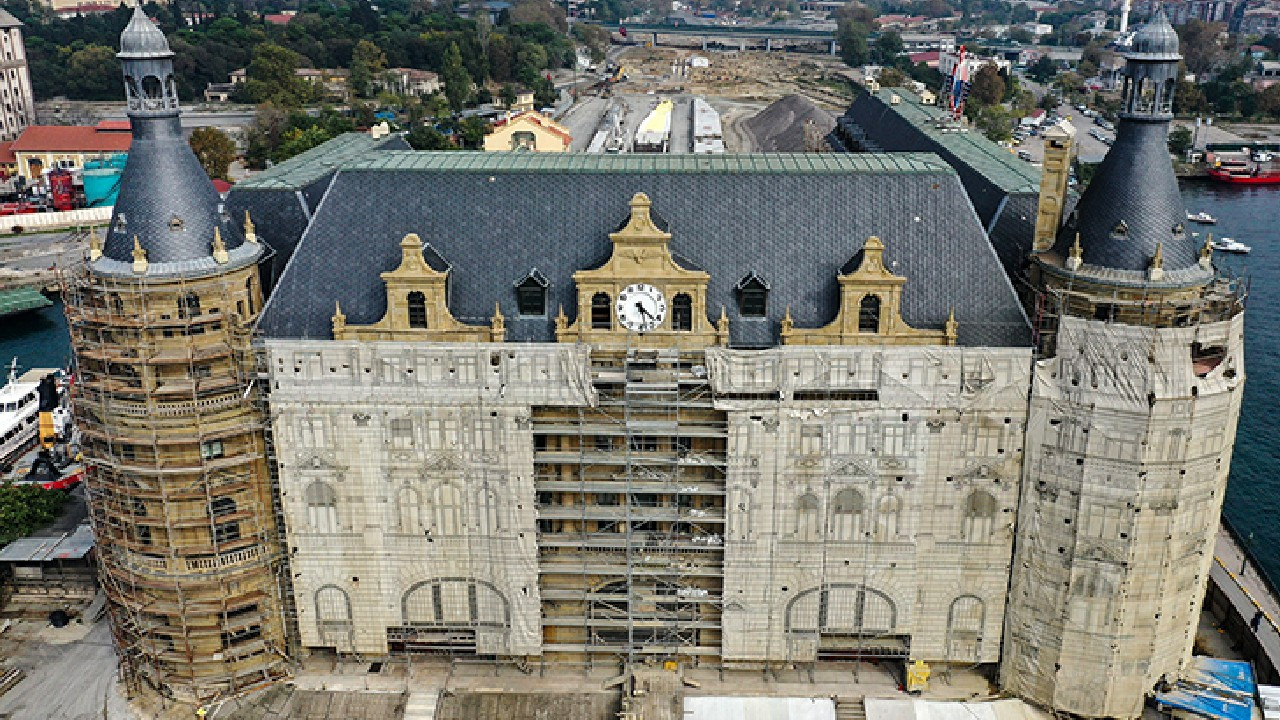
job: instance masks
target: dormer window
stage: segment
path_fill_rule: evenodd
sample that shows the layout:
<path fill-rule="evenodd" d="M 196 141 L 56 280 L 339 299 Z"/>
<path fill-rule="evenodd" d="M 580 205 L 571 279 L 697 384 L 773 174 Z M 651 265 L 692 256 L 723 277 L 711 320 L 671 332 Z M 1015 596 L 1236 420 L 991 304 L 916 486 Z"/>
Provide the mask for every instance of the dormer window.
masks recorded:
<path fill-rule="evenodd" d="M 1183 223 L 1179 222 L 1173 226 L 1172 230 L 1173 234 L 1177 235 L 1181 235 L 1185 233 L 1185 228 Z"/>
<path fill-rule="evenodd" d="M 1128 230 L 1129 229 L 1127 224 L 1124 220 L 1120 220 L 1112 230 L 1113 235 L 1123 237 L 1127 236 Z"/>
<path fill-rule="evenodd" d="M 518 313 L 523 316 L 545 316 L 547 312 L 547 291 L 550 283 L 545 276 L 535 268 L 515 284 L 516 297 Z"/>
<path fill-rule="evenodd" d="M 120 231 L 123 231 L 127 229 L 127 218 L 125 212 L 121 212 L 117 214 L 116 229 Z"/>
<path fill-rule="evenodd" d="M 171 217 L 169 224 L 169 229 L 172 231 L 179 231 L 183 229 L 183 222 L 181 218 L 176 215 Z"/>
<path fill-rule="evenodd" d="M 765 317 L 767 313 L 767 298 L 769 287 L 767 283 L 754 272 L 751 272 L 737 283 L 736 288 L 740 314 L 744 317 Z"/>

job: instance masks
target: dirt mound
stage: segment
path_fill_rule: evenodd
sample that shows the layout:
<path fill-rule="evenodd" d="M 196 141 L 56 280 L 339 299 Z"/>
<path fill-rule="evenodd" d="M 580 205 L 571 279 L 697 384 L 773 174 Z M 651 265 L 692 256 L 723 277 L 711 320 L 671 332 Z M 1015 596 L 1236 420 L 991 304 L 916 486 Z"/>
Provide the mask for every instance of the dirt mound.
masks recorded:
<path fill-rule="evenodd" d="M 790 95 L 775 102 L 742 123 L 754 140 L 755 150 L 762 152 L 802 152 L 815 149 L 806 147 L 805 136 L 805 125 L 810 122 L 814 124 L 813 137 L 823 138 L 835 127 L 835 117 L 820 108 L 807 98 L 799 95 Z"/>

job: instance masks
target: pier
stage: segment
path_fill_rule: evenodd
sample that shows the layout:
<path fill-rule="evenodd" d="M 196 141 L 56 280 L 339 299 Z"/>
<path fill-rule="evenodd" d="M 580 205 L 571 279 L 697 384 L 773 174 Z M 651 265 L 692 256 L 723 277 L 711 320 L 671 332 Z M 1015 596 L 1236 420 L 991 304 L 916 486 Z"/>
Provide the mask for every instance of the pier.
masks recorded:
<path fill-rule="evenodd" d="M 1280 683 L 1280 601 L 1272 584 L 1255 562 L 1243 549 L 1240 541 L 1226 523 L 1225 518 L 1218 532 L 1205 605 L 1221 622 L 1222 626 L 1237 643 L 1242 654 L 1253 662 L 1260 683 Z"/>

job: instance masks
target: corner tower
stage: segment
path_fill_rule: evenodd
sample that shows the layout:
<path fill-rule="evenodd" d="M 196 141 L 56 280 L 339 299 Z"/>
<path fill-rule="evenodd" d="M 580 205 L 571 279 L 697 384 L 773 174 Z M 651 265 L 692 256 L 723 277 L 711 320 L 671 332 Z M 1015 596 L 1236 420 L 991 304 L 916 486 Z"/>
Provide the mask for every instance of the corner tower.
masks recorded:
<path fill-rule="evenodd" d="M 193 703 L 230 694 L 285 675 L 279 545 L 260 414 L 249 391 L 254 370 L 249 331 L 263 303 L 256 265 L 265 254 L 247 217 L 242 228 L 224 214 L 219 195 L 183 138 L 170 50 L 166 38 L 138 7 L 120 39 L 133 143 L 114 214 L 103 240 L 93 231 L 87 263 L 66 279 L 66 307 L 80 378 L 74 409 L 90 471 L 86 481 L 102 579 L 109 601 L 115 644 L 127 682 L 146 682 L 164 695 Z"/>
<path fill-rule="evenodd" d="M 1031 258 L 1040 351 L 1032 389 L 1001 675 L 1002 686 L 1032 702 L 1083 717 L 1137 717 L 1145 697 L 1161 679 L 1176 679 L 1190 658 L 1227 479 L 1244 380 L 1242 295 L 1236 284 L 1216 274 L 1211 248 L 1199 246 L 1185 226 L 1186 215 L 1165 142 L 1178 60 L 1178 38 L 1161 11 L 1137 33 L 1125 72 L 1124 106 L 1115 143 L 1051 248 L 1038 244 Z"/>

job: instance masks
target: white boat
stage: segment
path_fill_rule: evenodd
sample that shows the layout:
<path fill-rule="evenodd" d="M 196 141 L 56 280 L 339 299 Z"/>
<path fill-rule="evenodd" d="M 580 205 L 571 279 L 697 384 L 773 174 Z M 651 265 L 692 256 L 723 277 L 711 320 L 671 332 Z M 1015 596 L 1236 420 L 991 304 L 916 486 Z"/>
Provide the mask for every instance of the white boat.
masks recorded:
<path fill-rule="evenodd" d="M 1190 213 L 1187 214 L 1187 220 L 1198 223 L 1205 224 L 1213 224 L 1217 222 L 1216 218 L 1206 212 L 1202 211 L 1194 214 Z"/>
<path fill-rule="evenodd" d="M 40 377 L 34 377 L 32 372 L 25 373 L 20 380 L 17 376 L 17 361 L 15 357 L 10 367 L 6 384 L 0 388 L 0 466 L 6 465 L 19 456 L 31 445 L 37 434 L 39 399 L 37 391 Z"/>
<path fill-rule="evenodd" d="M 1240 254 L 1246 254 L 1251 251 L 1251 247 L 1245 244 L 1239 242 L 1229 237 L 1223 237 L 1212 242 L 1212 248 L 1218 251 Z"/>

